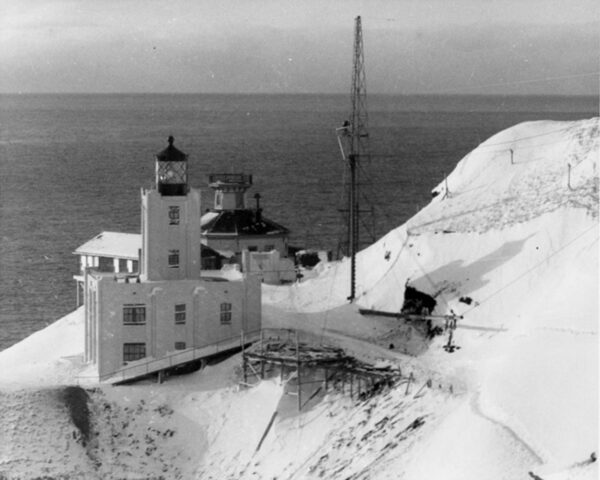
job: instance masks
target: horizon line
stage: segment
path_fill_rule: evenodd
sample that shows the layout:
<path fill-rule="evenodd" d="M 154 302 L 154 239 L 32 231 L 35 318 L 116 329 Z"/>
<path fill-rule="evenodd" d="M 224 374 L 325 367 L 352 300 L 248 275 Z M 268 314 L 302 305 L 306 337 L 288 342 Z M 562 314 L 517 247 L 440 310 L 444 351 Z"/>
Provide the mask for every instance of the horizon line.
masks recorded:
<path fill-rule="evenodd" d="M 68 96 L 85 95 L 105 96 L 114 95 L 203 95 L 262 96 L 349 96 L 351 93 L 341 92 L 165 92 L 62 92 L 40 91 L 38 92 L 0 92 L 0 95 L 25 96 L 30 95 L 70 95 Z M 559 93 L 470 93 L 442 92 L 408 93 L 370 92 L 367 96 L 389 96 L 404 97 L 427 96 L 458 97 L 559 97 L 572 98 L 576 97 L 583 98 L 600 98 L 600 93 L 575 93 L 571 94 Z"/>

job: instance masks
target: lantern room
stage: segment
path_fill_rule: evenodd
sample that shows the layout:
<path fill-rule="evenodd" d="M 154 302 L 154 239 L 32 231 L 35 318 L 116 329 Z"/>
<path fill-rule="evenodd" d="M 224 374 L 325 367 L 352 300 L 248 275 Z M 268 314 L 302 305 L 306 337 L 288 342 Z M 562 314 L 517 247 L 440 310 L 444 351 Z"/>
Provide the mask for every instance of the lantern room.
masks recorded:
<path fill-rule="evenodd" d="M 168 140 L 169 146 L 156 155 L 156 188 L 159 193 L 164 196 L 184 196 L 188 193 L 187 155 L 179 150 L 173 145 L 174 141 L 173 136 L 169 136 Z"/>

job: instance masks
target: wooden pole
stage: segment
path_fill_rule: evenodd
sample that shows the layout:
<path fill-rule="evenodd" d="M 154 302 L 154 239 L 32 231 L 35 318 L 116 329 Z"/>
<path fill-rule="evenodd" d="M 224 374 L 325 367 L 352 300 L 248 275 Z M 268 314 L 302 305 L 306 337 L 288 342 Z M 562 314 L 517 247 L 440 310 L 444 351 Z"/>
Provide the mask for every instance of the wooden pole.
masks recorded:
<path fill-rule="evenodd" d="M 298 330 L 296 330 L 296 356 L 297 370 L 298 400 L 298 410 L 300 413 L 302 404 L 301 401 L 301 369 L 300 362 L 299 347 Z"/>
<path fill-rule="evenodd" d="M 264 338 L 264 333 L 262 329 L 261 328 L 260 341 L 261 363 L 261 372 L 260 374 L 261 380 L 264 380 L 264 361 L 263 356 L 264 350 L 264 346 L 263 342 Z"/>
<path fill-rule="evenodd" d="M 513 149 L 510 149 L 511 164 L 514 164 L 514 159 L 513 155 L 514 153 Z"/>
<path fill-rule="evenodd" d="M 244 332 L 242 329 L 241 336 L 242 360 L 243 372 L 243 378 L 244 384 L 247 384 L 247 359 L 245 349 L 245 343 Z"/>
<path fill-rule="evenodd" d="M 568 189 L 572 190 L 571 183 L 571 165 L 572 164 L 568 163 L 568 179 L 567 186 L 568 184 Z"/>
<path fill-rule="evenodd" d="M 408 395 L 409 391 L 409 389 L 411 382 L 413 379 L 413 373 L 411 372 L 408 378 L 407 383 L 405 394 L 406 395 Z"/>

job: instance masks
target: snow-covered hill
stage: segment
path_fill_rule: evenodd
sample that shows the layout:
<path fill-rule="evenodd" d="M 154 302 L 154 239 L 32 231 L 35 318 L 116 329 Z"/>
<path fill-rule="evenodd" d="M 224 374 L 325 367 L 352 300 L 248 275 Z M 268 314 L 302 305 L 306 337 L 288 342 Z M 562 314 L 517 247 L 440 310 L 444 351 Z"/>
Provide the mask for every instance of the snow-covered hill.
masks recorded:
<path fill-rule="evenodd" d="M 275 478 L 471 479 L 529 478 L 529 470 L 544 479 L 598 478 L 597 464 L 587 461 L 598 446 L 598 164 L 600 148 L 600 118 L 573 122 L 528 122 L 500 132 L 462 159 L 449 177 L 435 188 L 431 204 L 358 255 L 359 307 L 397 312 L 402 306 L 406 283 L 436 298 L 436 314 L 462 314 L 454 339 L 461 349 L 449 354 L 441 347 L 446 338 L 438 337 L 427 348 L 388 318 L 361 317 L 354 306 L 347 306 L 349 263 L 345 261 L 319 266 L 317 277 L 292 286 L 263 286 L 264 324 L 301 328 L 342 346 L 362 360 L 397 362 L 414 373 L 417 382 L 409 393 L 401 386 L 359 403 L 333 391 L 317 397 L 298 415 L 279 383 L 267 380 L 253 389 L 238 391 L 236 379 L 237 356 L 215 367 L 159 385 L 105 388 L 88 391 L 92 438 L 83 444 L 66 409 L 64 388 L 81 368 L 77 354 L 83 350 L 82 310 L 77 311 L 0 354 L 0 475 L 20 477 L 67 474 L 89 478 L 123 477 L 130 478 Z M 276 420 L 257 453 L 256 446 L 275 410 Z M 53 431 L 57 441 L 29 441 L 44 435 Z M 403 350 L 421 355 L 407 358 Z"/>

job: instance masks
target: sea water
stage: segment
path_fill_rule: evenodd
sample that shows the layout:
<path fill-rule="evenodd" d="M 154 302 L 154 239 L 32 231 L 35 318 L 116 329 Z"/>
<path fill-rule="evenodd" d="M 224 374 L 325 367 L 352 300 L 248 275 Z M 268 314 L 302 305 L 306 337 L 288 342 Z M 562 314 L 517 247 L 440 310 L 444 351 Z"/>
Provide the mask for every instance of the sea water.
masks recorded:
<path fill-rule="evenodd" d="M 176 147 L 189 154 L 190 184 L 203 189 L 203 209 L 212 206 L 212 193 L 206 186 L 208 173 L 251 173 L 255 181 L 247 201 L 254 206 L 253 193 L 260 192 L 263 215 L 291 229 L 291 245 L 336 251 L 344 236 L 343 206 L 346 170 L 335 131 L 348 118 L 351 105 L 348 95 L 0 95 L 0 351 L 73 310 L 77 293 L 72 276 L 78 272 L 78 258 L 71 253 L 80 245 L 102 231 L 140 232 L 140 188 L 153 185 L 154 155 L 167 146 L 167 136 L 174 135 Z M 566 120 L 587 118 L 598 114 L 598 98 L 576 97 L 390 96 L 370 95 L 368 101 L 369 158 L 362 161 L 360 171 L 363 244 L 374 240 L 407 220 L 431 199 L 431 191 L 469 151 L 494 133 L 520 122 L 543 119 Z"/>

